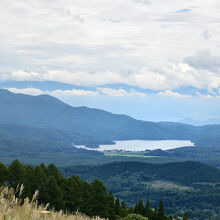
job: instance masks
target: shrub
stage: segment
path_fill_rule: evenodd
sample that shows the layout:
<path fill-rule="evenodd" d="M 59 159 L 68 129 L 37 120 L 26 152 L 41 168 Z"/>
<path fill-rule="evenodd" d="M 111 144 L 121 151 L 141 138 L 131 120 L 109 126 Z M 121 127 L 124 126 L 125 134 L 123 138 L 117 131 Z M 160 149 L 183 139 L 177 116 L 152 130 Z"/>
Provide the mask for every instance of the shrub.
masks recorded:
<path fill-rule="evenodd" d="M 123 219 L 126 220 L 148 220 L 148 218 L 143 216 L 139 214 L 129 214 L 128 216 Z"/>

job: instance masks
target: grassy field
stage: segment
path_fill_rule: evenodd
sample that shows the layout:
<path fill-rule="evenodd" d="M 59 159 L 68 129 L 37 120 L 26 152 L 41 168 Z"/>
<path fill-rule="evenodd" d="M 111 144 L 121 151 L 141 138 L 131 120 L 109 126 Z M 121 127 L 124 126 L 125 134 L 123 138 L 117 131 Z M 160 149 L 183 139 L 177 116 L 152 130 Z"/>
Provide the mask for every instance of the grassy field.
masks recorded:
<path fill-rule="evenodd" d="M 108 153 L 110 152 L 105 152 L 104 154 L 105 156 L 114 157 L 122 157 L 120 156 L 128 157 L 132 157 L 147 158 L 159 158 L 159 156 L 147 156 L 140 152 L 141 153 L 137 152 L 133 153 L 135 152 L 117 152 L 113 153 L 113 152 Z"/>
<path fill-rule="evenodd" d="M 159 180 L 154 180 L 156 181 L 144 182 L 143 183 L 146 187 L 146 189 L 155 189 L 172 190 L 176 189 L 179 190 L 193 190 L 193 188 L 191 187 L 189 187 L 177 184 L 169 181 Z"/>

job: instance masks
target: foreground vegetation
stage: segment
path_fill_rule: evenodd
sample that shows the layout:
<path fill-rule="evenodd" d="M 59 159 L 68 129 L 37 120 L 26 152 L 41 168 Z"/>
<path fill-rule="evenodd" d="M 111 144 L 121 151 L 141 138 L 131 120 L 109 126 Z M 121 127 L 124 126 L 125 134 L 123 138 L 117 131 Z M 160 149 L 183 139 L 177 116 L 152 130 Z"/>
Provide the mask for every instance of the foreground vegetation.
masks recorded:
<path fill-rule="evenodd" d="M 28 198 L 22 199 L 23 190 L 23 186 L 22 186 L 16 190 L 15 190 L 11 187 L 2 187 L 0 190 L 0 219 L 3 220 L 100 220 L 102 219 L 98 217 L 90 218 L 77 212 L 73 215 L 68 214 L 64 214 L 62 211 L 58 212 L 50 211 L 47 210 L 47 206 L 41 205 L 39 205 L 37 201 L 38 191 L 35 192 L 31 200 Z M 18 194 L 17 196 L 15 195 Z"/>
<path fill-rule="evenodd" d="M 127 220 L 132 217 L 132 219 L 137 218 L 137 220 L 142 220 L 137 215 L 142 215 L 143 220 L 169 220 L 173 218 L 169 217 L 166 217 L 162 202 L 159 203 L 159 206 L 152 209 L 149 202 L 144 205 L 142 201 L 140 201 L 133 207 L 128 207 L 124 202 L 114 198 L 113 194 L 106 189 L 102 182 L 97 179 L 89 183 L 76 176 L 71 176 L 67 178 L 63 177 L 56 167 L 56 166 L 52 164 L 47 167 L 43 164 L 34 167 L 22 165 L 18 160 L 14 160 L 9 167 L 7 167 L 0 163 L 0 185 L 9 185 L 14 189 L 16 189 L 19 184 L 24 184 L 24 189 L 23 193 L 15 190 L 15 193 L 7 187 L 2 189 L 2 198 L 0 201 L 0 206 L 12 208 L 12 212 L 16 212 L 13 208 L 20 204 L 24 213 L 30 209 L 34 205 L 37 209 L 37 203 L 35 203 L 36 193 L 33 199 L 32 195 L 38 190 L 38 204 L 49 204 L 47 206 L 48 210 L 53 210 L 58 211 L 63 210 L 64 213 L 74 213 L 78 211 L 90 217 L 98 216 L 102 218 L 107 218 L 110 220 L 115 220 L 123 218 L 127 218 Z M 22 202 L 18 202 L 15 196 L 18 196 Z M 6 205 L 14 202 L 16 202 L 15 205 Z M 20 208 L 18 208 L 18 212 L 21 212 Z M 65 216 L 67 219 L 72 217 Z M 26 211 L 25 207 L 29 207 Z M 25 218 L 29 220 L 33 218 Z"/>

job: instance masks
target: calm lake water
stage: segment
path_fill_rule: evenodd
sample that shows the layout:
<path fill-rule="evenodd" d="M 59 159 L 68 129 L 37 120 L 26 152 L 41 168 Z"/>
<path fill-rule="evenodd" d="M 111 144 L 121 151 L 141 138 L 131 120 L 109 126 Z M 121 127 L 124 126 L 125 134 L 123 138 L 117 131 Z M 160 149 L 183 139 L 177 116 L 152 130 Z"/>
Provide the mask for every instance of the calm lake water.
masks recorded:
<path fill-rule="evenodd" d="M 114 145 L 100 145 L 100 147 L 92 150 L 103 151 L 115 150 L 134 151 L 140 151 L 151 150 L 160 149 L 165 150 L 183 147 L 188 146 L 194 146 L 194 145 L 191 141 L 185 140 L 161 140 L 157 141 L 147 140 L 128 140 L 126 141 L 115 141 L 116 144 Z M 84 146 L 75 146 L 78 147 L 83 148 L 91 150 L 91 148 L 87 148 Z"/>

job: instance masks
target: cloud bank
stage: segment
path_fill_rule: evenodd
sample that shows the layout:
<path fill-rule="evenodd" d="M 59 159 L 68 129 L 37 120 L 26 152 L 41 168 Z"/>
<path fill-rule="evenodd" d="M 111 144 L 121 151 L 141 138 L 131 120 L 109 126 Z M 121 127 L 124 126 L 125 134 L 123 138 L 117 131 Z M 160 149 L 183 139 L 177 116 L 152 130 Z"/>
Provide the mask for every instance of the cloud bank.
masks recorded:
<path fill-rule="evenodd" d="M 197 89 L 204 89 L 210 92 L 220 89 L 220 55 L 218 47 L 220 37 L 219 26 L 219 14 L 220 4 L 218 0 L 202 1 L 194 0 L 190 1 L 180 0 L 176 2 L 157 0 L 153 1 L 147 0 L 86 0 L 82 1 L 78 0 L 51 0 L 23 0 L 11 1 L 1 0 L 0 5 L 0 20 L 5 21 L 0 24 L 1 33 L 0 38 L 0 81 L 14 80 L 19 81 L 43 81 L 47 80 L 68 83 L 79 86 L 104 87 L 95 91 L 68 91 L 72 95 L 81 94 L 96 95 L 100 93 L 113 96 L 128 96 L 135 95 L 140 97 L 144 95 L 130 90 L 118 90 L 112 91 L 106 85 L 113 84 L 123 84 L 156 91 L 164 91 L 160 94 L 173 95 L 173 90 L 191 86 Z"/>

